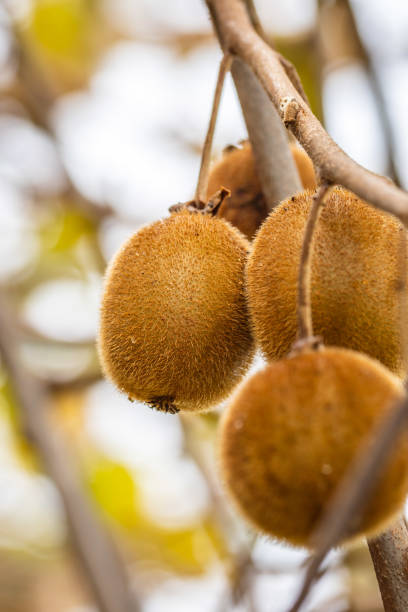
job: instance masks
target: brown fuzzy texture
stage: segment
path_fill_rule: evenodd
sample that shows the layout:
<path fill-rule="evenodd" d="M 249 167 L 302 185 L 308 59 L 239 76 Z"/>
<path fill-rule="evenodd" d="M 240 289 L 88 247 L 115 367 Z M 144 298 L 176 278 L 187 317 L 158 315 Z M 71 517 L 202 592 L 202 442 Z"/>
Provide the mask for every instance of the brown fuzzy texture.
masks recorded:
<path fill-rule="evenodd" d="M 391 408 L 404 394 L 402 382 L 378 362 L 356 352 L 337 348 L 324 348 L 319 351 L 309 351 L 267 366 L 263 371 L 257 373 L 242 386 L 224 416 L 219 437 L 221 473 L 226 486 L 238 508 L 253 525 L 264 533 L 283 539 L 295 545 L 306 546 L 328 501 L 365 439 Z M 408 438 L 406 434 L 397 445 L 381 476 L 360 528 L 349 533 L 350 538 L 377 534 L 389 524 L 402 509 L 408 490 Z"/>
<path fill-rule="evenodd" d="M 401 265 L 399 252 L 402 226 L 394 217 L 370 206 L 345 189 L 336 187 L 331 193 L 320 215 L 314 237 L 311 261 L 311 291 L 313 327 L 315 335 L 322 336 L 326 345 L 342 346 L 363 352 L 377 359 L 398 375 L 403 375 L 406 368 L 401 349 L 400 294 L 398 290 Z M 297 319 L 296 315 L 298 271 L 304 231 L 312 200 L 312 192 L 304 192 L 284 202 L 273 210 L 257 235 L 247 267 L 248 295 L 255 336 L 268 360 L 280 359 L 288 353 L 297 335 Z"/>
<path fill-rule="evenodd" d="M 231 192 L 230 198 L 226 199 L 218 211 L 218 216 L 223 217 L 240 230 L 250 241 L 259 227 L 268 215 L 268 210 L 262 192 L 260 182 L 257 175 L 251 145 L 248 141 L 238 147 L 230 147 L 226 149 L 222 157 L 213 167 L 210 174 L 207 194 L 209 198 L 222 186 L 228 188 Z M 303 149 L 291 143 L 290 147 L 304 188 L 315 188 L 316 184 L 313 164 Z"/>
<path fill-rule="evenodd" d="M 253 342 L 249 326 L 244 287 L 244 269 L 249 244 L 239 232 L 223 220 L 200 214 L 183 211 L 141 229 L 128 240 L 115 257 L 107 272 L 102 303 L 99 339 L 99 352 L 105 374 L 124 392 L 131 398 L 149 403 L 153 407 L 169 412 L 181 409 L 194 411 L 209 408 L 226 397 L 241 378 L 249 365 L 253 354 Z"/>

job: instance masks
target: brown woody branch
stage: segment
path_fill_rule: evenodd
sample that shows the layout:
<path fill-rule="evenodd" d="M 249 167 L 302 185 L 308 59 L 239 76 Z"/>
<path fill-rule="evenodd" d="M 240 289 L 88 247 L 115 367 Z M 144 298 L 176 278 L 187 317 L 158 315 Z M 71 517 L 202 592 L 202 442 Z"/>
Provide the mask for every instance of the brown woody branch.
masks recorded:
<path fill-rule="evenodd" d="M 19 404 L 22 426 L 28 438 L 40 455 L 45 467 L 60 493 L 65 511 L 70 537 L 83 570 L 88 579 L 95 599 L 101 612 L 138 612 L 140 607 L 130 591 L 125 569 L 110 536 L 100 522 L 90 504 L 83 493 L 77 473 L 74 467 L 74 461 L 61 436 L 48 415 L 50 400 L 46 387 L 22 366 L 17 353 L 19 339 L 14 321 L 0 295 L 0 353 L 14 389 Z"/>
<path fill-rule="evenodd" d="M 278 203 L 295 193 L 301 191 L 302 187 L 295 163 L 290 150 L 286 131 L 273 105 L 256 77 L 248 66 L 239 59 L 234 59 L 231 71 L 242 109 L 253 151 L 256 166 L 268 210 L 272 210 Z"/>
<path fill-rule="evenodd" d="M 386 532 L 374 539 L 368 541 L 368 545 L 375 570 L 382 597 L 385 612 L 393 612 L 408 609 L 408 552 L 406 547 L 407 533 L 407 527 L 405 519 L 401 518 Z"/>
<path fill-rule="evenodd" d="M 374 206 L 396 215 L 406 224 L 408 219 L 408 193 L 397 188 L 390 180 L 370 172 L 352 160 L 329 136 L 293 85 L 282 66 L 278 54 L 261 39 L 252 26 L 245 5 L 239 0 L 206 0 L 224 48 L 245 62 L 252 70 L 257 77 L 278 111 L 283 122 L 293 133 L 305 149 L 320 172 L 321 176 L 331 182 L 343 185 L 351 190 Z"/>

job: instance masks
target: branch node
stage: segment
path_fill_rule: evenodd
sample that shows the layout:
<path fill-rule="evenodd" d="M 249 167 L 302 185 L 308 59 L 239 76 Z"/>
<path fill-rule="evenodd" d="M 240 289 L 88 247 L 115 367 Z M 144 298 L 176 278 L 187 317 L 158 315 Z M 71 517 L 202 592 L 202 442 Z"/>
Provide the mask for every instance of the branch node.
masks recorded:
<path fill-rule="evenodd" d="M 297 116 L 301 108 L 300 105 L 296 99 L 292 97 L 287 96 L 282 98 L 279 104 L 279 108 L 282 120 L 287 128 L 290 124 L 296 121 Z"/>

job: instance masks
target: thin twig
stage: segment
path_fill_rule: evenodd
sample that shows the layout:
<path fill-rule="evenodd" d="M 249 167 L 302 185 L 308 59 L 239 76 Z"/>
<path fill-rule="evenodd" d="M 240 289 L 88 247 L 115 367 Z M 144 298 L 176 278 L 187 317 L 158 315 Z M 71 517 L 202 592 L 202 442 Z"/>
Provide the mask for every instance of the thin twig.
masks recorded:
<path fill-rule="evenodd" d="M 47 411 L 50 400 L 45 386 L 25 369 L 18 357 L 17 350 L 19 340 L 13 318 L 10 314 L 2 298 L 0 298 L 0 352 L 19 403 L 22 425 L 27 436 L 42 458 L 45 467 L 59 491 L 64 507 L 71 540 L 80 562 L 101 612 L 138 612 L 140 607 L 130 591 L 125 569 L 110 536 L 100 522 L 82 491 L 78 476 L 73 466 L 73 459 L 61 436 L 49 417 Z"/>
<path fill-rule="evenodd" d="M 209 171 L 211 160 L 211 155 L 214 135 L 218 113 L 225 77 L 231 66 L 232 62 L 232 56 L 226 52 L 223 57 L 220 64 L 215 91 L 210 119 L 206 136 L 202 152 L 201 162 L 195 197 L 196 206 L 199 208 L 201 203 L 207 202 L 207 194 Z"/>
<path fill-rule="evenodd" d="M 192 420 L 198 418 L 185 414 L 180 414 L 180 421 L 184 435 L 185 448 L 198 467 L 206 481 L 210 495 L 212 516 L 220 532 L 224 536 L 230 558 L 233 563 L 233 568 L 228 572 L 230 576 L 230 587 L 225 599 L 236 605 L 246 597 L 246 590 L 250 583 L 249 577 L 257 573 L 252 556 L 252 552 L 256 539 L 256 534 L 242 542 L 236 543 L 240 540 L 237 528 L 237 524 L 232 513 L 228 509 L 225 500 L 219 491 L 208 464 L 197 445 L 197 438 L 194 434 Z M 223 597 L 220 610 L 225 609 L 221 606 L 226 604 Z"/>
<path fill-rule="evenodd" d="M 290 612 L 297 612 L 307 596 L 316 578 L 316 574 L 321 563 L 330 549 L 337 545 L 347 534 L 355 531 L 363 518 L 363 514 L 370 500 L 381 473 L 381 470 L 400 435 L 406 431 L 408 416 L 408 398 L 404 397 L 375 429 L 373 436 L 368 439 L 353 461 L 346 474 L 337 488 L 319 524 L 310 541 L 311 546 L 316 550 L 315 554 L 311 557 L 300 593 Z M 408 599 L 407 606 L 404 610 L 408 610 Z"/>
<path fill-rule="evenodd" d="M 321 183 L 313 197 L 312 206 L 308 217 L 303 240 L 299 269 L 298 278 L 297 315 L 298 319 L 298 340 L 302 341 L 312 337 L 313 333 L 310 280 L 311 274 L 311 262 L 313 238 L 319 215 L 321 209 L 330 186 L 330 184 L 325 181 Z"/>
<path fill-rule="evenodd" d="M 329 46 L 329 54 L 334 53 L 334 57 L 327 61 L 327 51 L 324 44 L 319 44 L 323 57 L 329 71 L 334 67 L 338 66 L 339 61 L 350 61 L 350 57 L 357 62 L 364 65 L 374 96 L 379 118 L 381 123 L 384 135 L 384 141 L 387 157 L 387 175 L 399 186 L 398 174 L 395 162 L 393 129 L 391 124 L 389 112 L 380 80 L 378 76 L 374 62 L 370 53 L 360 36 L 357 20 L 349 0 L 336 0 L 336 2 L 329 2 L 325 0 L 319 0 L 319 27 L 323 32 Z M 337 31 L 334 39 L 342 41 L 340 45 L 332 44 L 333 39 L 333 30 Z M 320 42 L 323 36 L 319 36 Z"/>
<path fill-rule="evenodd" d="M 408 193 L 397 188 L 390 180 L 370 172 L 355 162 L 331 139 L 291 82 L 281 64 L 279 57 L 257 34 L 252 26 L 244 4 L 239 0 L 206 0 L 208 6 L 223 44 L 224 51 L 229 51 L 245 62 L 254 72 L 278 111 L 283 122 L 293 133 L 309 155 L 322 176 L 331 182 L 343 185 L 373 205 L 397 216 L 406 224 L 408 219 Z"/>

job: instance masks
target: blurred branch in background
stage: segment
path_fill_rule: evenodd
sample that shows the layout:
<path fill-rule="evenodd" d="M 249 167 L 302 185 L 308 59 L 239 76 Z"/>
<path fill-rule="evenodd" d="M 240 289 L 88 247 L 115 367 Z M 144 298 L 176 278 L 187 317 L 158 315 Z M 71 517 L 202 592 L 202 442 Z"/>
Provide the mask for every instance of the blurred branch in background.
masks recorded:
<path fill-rule="evenodd" d="M 323 78 L 331 72 L 344 65 L 351 64 L 359 64 L 363 66 L 367 75 L 375 100 L 384 136 L 388 166 L 386 170 L 387 175 L 399 186 L 400 182 L 395 162 L 394 141 L 388 108 L 383 94 L 382 87 L 370 54 L 360 38 L 356 22 L 349 0 L 319 0 L 318 35 L 319 50 L 323 66 Z"/>
<path fill-rule="evenodd" d="M 208 453 L 200 441 L 199 423 L 196 422 L 200 417 L 183 414 L 179 416 L 184 435 L 186 452 L 192 457 L 205 479 L 209 490 L 211 503 L 210 508 L 215 523 L 224 537 L 228 554 L 227 565 L 227 574 L 229 578 L 230 588 L 227 594 L 223 596 L 220 606 L 220 612 L 246 601 L 251 602 L 251 612 L 256 612 L 256 607 L 252 599 L 252 592 L 254 579 L 258 571 L 253 562 L 252 556 L 253 546 L 257 536 L 253 534 L 245 534 L 228 506 L 227 501 L 219 488 L 216 475 L 215 465 L 211 466 Z"/>
<path fill-rule="evenodd" d="M 47 414 L 48 407 L 50 402 L 46 388 L 27 371 L 23 367 L 18 356 L 19 341 L 14 322 L 3 297 L 0 296 L 0 351 L 19 403 L 22 425 L 27 436 L 38 452 L 44 463 L 46 469 L 53 479 L 61 495 L 72 540 L 82 567 L 86 574 L 101 612 L 137 612 L 140 608 L 129 588 L 126 572 L 111 538 L 96 516 L 89 502 L 83 494 L 74 465 L 73 459 L 66 446 L 64 441 Z"/>
<path fill-rule="evenodd" d="M 8 17 L 8 23 L 13 40 L 12 50 L 15 56 L 14 60 L 17 66 L 17 76 L 19 84 L 22 88 L 24 104 L 33 121 L 51 137 L 59 154 L 59 159 L 64 170 L 65 191 L 64 196 L 72 201 L 74 205 L 94 220 L 100 220 L 113 212 L 112 208 L 105 204 L 97 204 L 84 197 L 78 190 L 72 181 L 68 172 L 65 167 L 63 156 L 60 153 L 60 147 L 50 117 L 52 110 L 57 99 L 57 93 L 49 79 L 43 72 L 36 59 L 34 50 L 29 47 L 29 43 L 26 39 L 13 13 L 8 0 L 1 0 L 3 6 Z"/>

